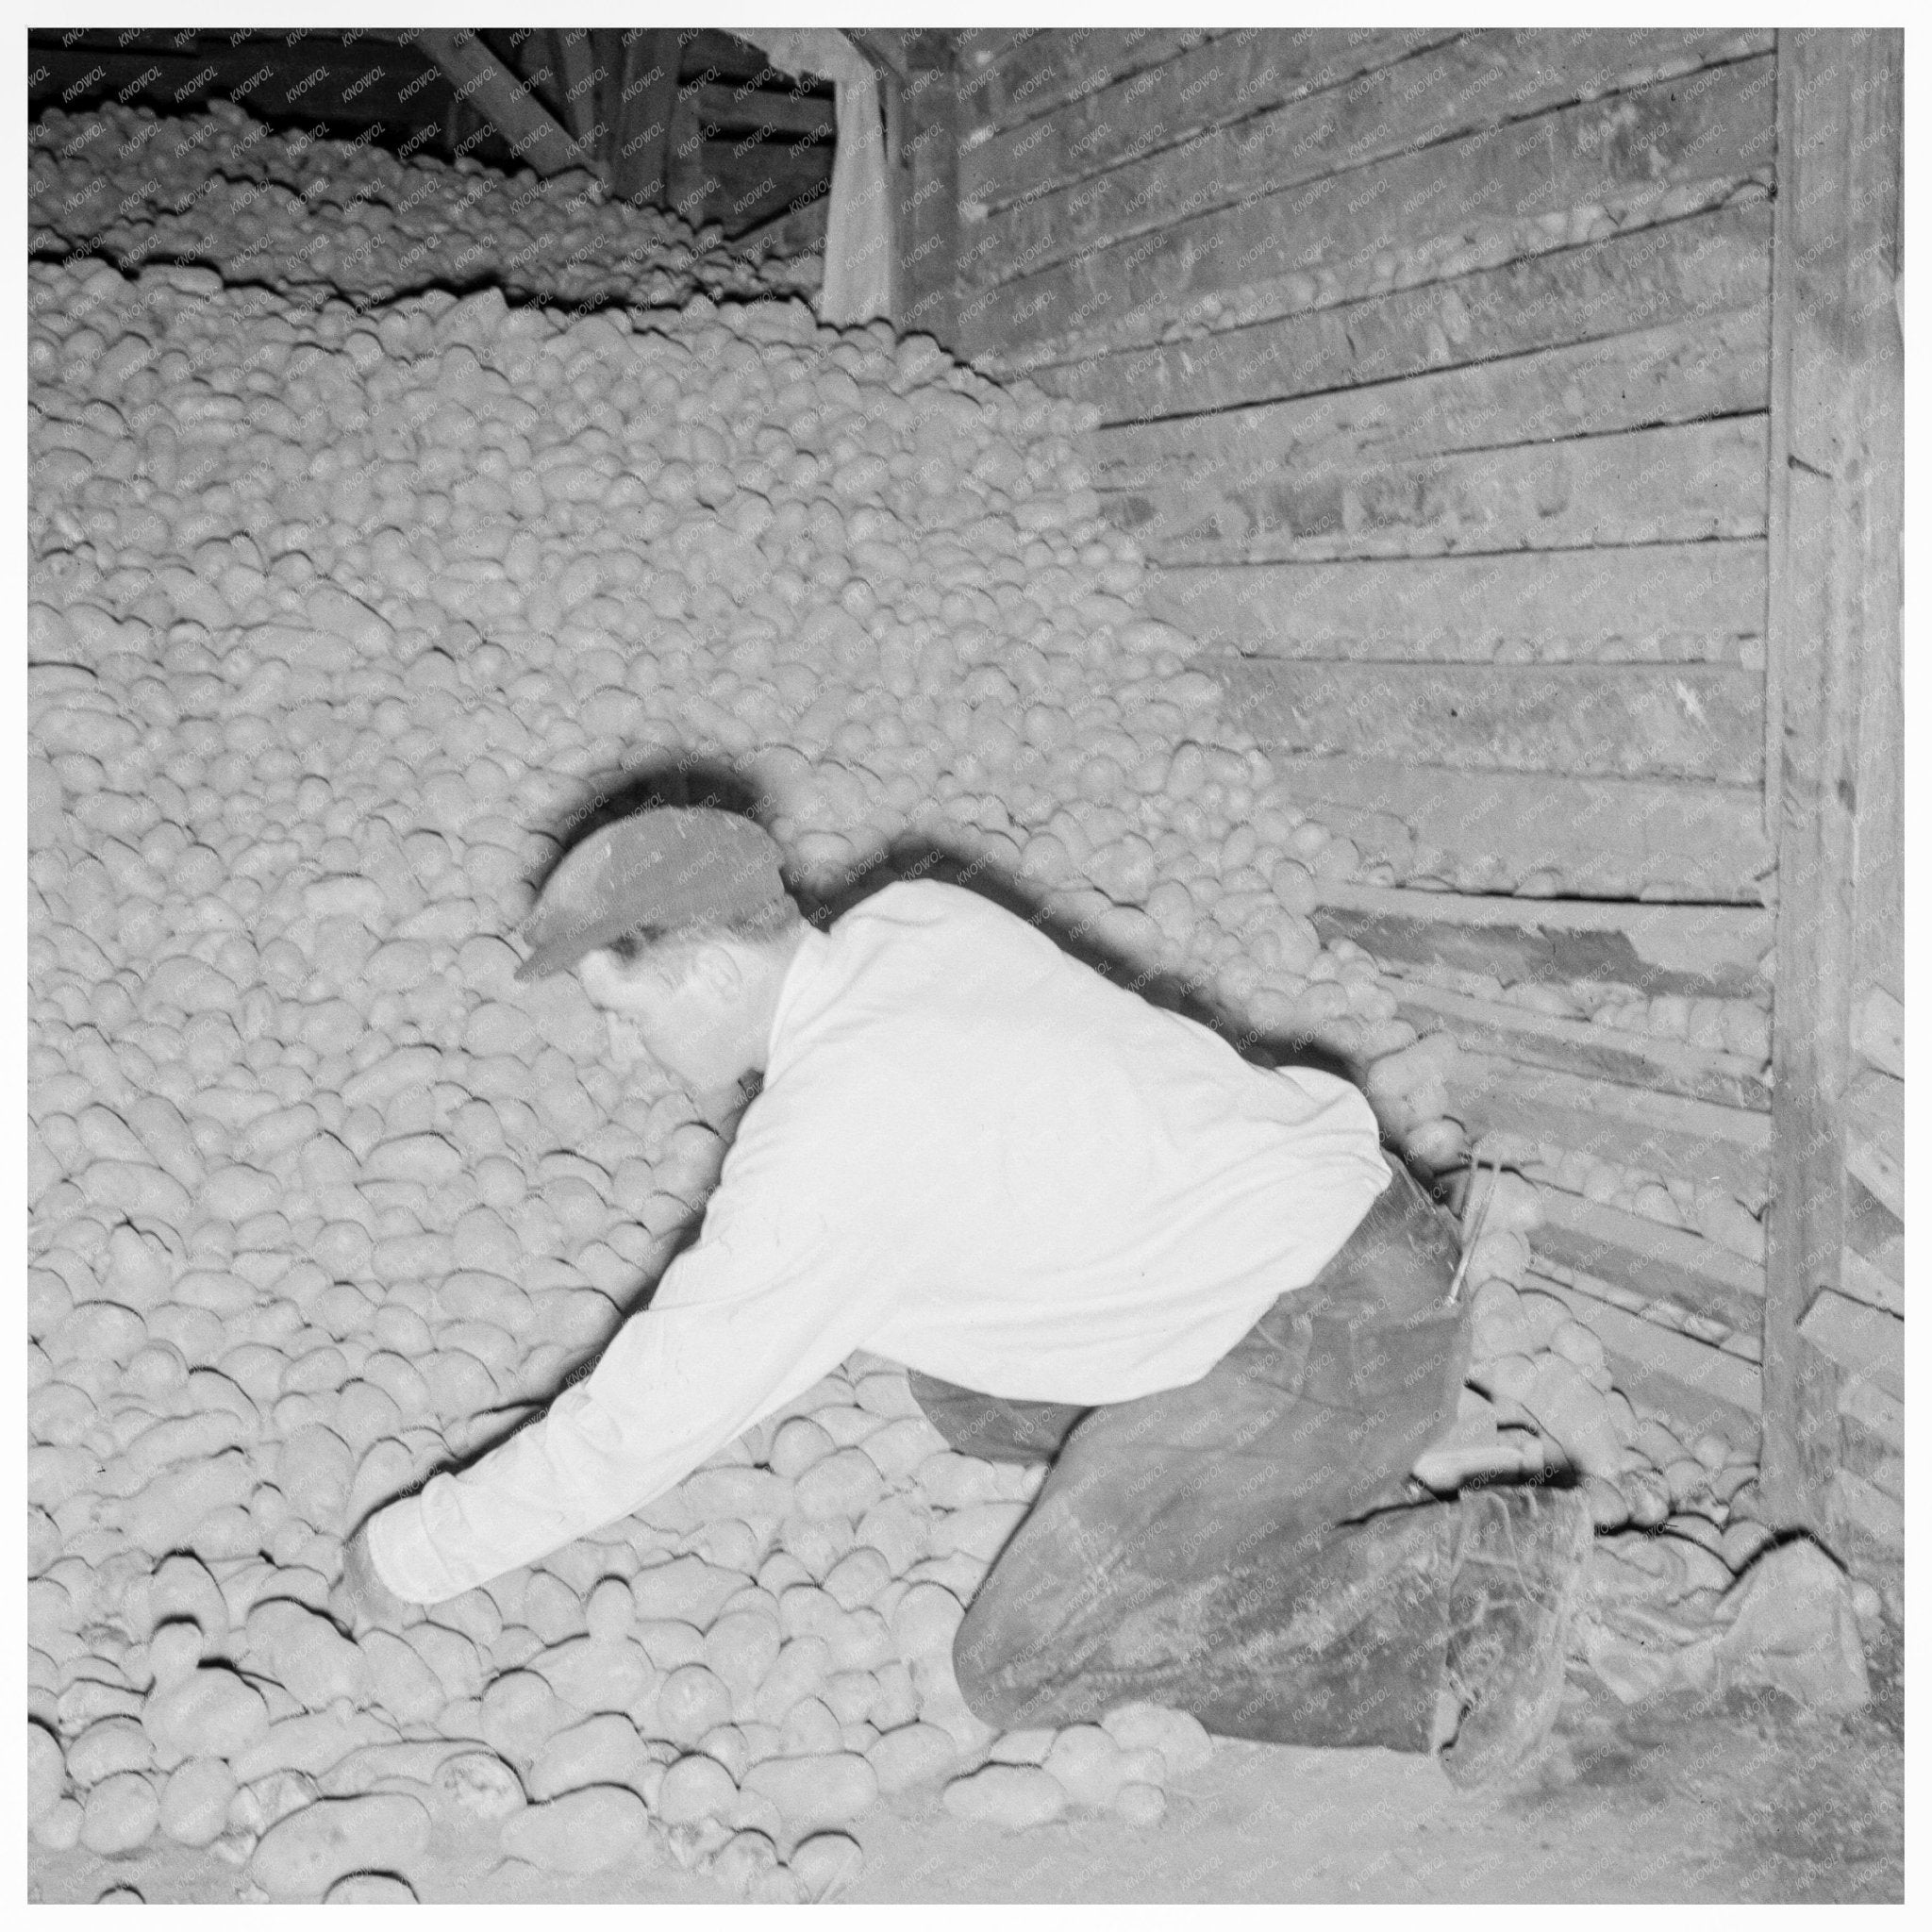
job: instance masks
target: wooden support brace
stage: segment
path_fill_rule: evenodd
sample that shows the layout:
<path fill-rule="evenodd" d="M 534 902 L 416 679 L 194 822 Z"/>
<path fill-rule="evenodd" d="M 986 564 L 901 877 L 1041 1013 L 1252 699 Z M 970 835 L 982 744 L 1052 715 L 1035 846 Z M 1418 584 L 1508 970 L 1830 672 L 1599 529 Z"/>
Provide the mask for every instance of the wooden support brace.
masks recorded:
<path fill-rule="evenodd" d="M 470 106 L 502 133 L 515 155 L 541 175 L 550 175 L 575 168 L 599 174 L 598 162 L 536 101 L 528 86 L 511 74 L 470 29 L 425 29 L 417 42 L 452 82 L 458 101 Z"/>

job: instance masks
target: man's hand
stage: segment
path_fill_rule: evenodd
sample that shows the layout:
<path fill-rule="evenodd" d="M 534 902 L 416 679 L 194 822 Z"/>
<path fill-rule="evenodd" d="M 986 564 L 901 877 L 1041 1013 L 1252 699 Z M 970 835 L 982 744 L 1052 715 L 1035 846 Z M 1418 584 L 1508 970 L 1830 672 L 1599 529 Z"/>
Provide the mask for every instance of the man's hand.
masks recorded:
<path fill-rule="evenodd" d="M 330 1609 L 358 1640 L 373 1628 L 398 1633 L 415 1619 L 413 1607 L 393 1595 L 382 1582 L 375 1570 L 369 1545 L 367 1523 L 363 1524 L 344 1545 L 342 1575 L 330 1593 Z"/>

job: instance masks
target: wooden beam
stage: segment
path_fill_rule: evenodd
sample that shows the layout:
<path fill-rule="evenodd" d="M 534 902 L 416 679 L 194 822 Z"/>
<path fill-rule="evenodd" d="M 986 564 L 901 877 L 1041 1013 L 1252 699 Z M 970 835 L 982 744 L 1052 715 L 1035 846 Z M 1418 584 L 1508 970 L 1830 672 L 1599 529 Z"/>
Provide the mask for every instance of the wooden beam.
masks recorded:
<path fill-rule="evenodd" d="M 1409 878 L 1435 875 L 1483 892 L 1507 889 L 1536 872 L 1555 873 L 1572 896 L 1670 899 L 1745 905 L 1760 904 L 1759 879 L 1772 866 L 1772 853 L 1762 828 L 1759 789 L 1679 781 L 1572 778 L 1448 770 L 1384 757 L 1298 758 L 1281 754 L 1274 757 L 1276 774 L 1317 817 L 1340 806 L 1356 817 L 1365 858 L 1391 857 Z M 1411 838 L 1399 853 L 1385 850 L 1364 815 L 1405 822 Z"/>
<path fill-rule="evenodd" d="M 1894 1558 L 1904 1552 L 1906 1534 L 1903 1502 L 1881 1490 L 1876 1484 L 1841 1467 L 1834 1473 L 1829 1491 L 1833 1519 L 1841 1541 L 1856 1551 L 1856 1539 L 1865 1540 Z"/>
<path fill-rule="evenodd" d="M 1317 928 L 1350 938 L 1381 961 L 1400 966 L 1439 964 L 1493 975 L 1507 984 L 1528 981 L 1554 985 L 1581 980 L 1625 984 L 1649 993 L 1671 992 L 1724 997 L 1769 997 L 1760 966 L 1774 941 L 1774 915 L 1762 908 L 1705 906 L 1681 907 L 1441 893 L 1317 879 Z"/>
<path fill-rule="evenodd" d="M 1319 92 L 1455 38 L 1453 30 L 1421 28 L 1291 30 L 1243 28 L 1218 36 L 1139 75 L 1112 82 L 1021 128 L 995 131 L 961 155 L 961 197 L 983 212 L 1035 196 L 1156 152 L 1174 153 L 1191 136 Z"/>
<path fill-rule="evenodd" d="M 1543 1260 L 1526 1276 L 1524 1284 L 1563 1300 L 1574 1317 L 1599 1336 L 1617 1386 L 1641 1412 L 1659 1413 L 1690 1438 L 1712 1426 L 1748 1455 L 1758 1438 L 1761 1402 L 1759 1372 L 1751 1363 L 1624 1309 L 1601 1292 L 1607 1285 L 1584 1271 L 1552 1268 Z"/>
<path fill-rule="evenodd" d="M 555 86 L 564 125 L 574 140 L 589 155 L 600 152 L 591 133 L 596 125 L 596 57 L 588 27 L 546 29 L 545 37 L 553 51 L 556 77 Z"/>
<path fill-rule="evenodd" d="M 1865 1380 L 1852 1377 L 1845 1382 L 1840 1397 L 1840 1412 L 1893 1450 L 1903 1450 L 1905 1437 L 1904 1404 Z"/>
<path fill-rule="evenodd" d="M 676 29 L 652 28 L 635 32 L 625 45 L 611 151 L 613 192 L 631 203 L 662 207 L 668 203 L 666 167 L 673 109 L 677 91 L 679 48 Z"/>
<path fill-rule="evenodd" d="M 1901 1000 L 1881 986 L 1872 985 L 1858 990 L 1854 996 L 1851 1023 L 1851 1046 L 1854 1054 L 1871 1067 L 1902 1079 L 1904 1075 L 1904 1011 Z"/>
<path fill-rule="evenodd" d="M 1471 998 L 1419 981 L 1403 979 L 1392 988 L 1400 1014 L 1421 1031 L 1446 1030 L 1465 1047 L 1531 1067 L 1542 1067 L 1759 1112 L 1771 1112 L 1771 1096 L 1758 1064 L 1740 1056 L 1693 1047 L 1685 1042 L 1550 1015 L 1503 1002 Z"/>
<path fill-rule="evenodd" d="M 1325 179 L 1346 179 L 1370 164 L 1506 124 L 1519 127 L 1533 114 L 1648 83 L 1673 62 L 1693 67 L 1770 52 L 1770 31 L 1535 27 L 1470 33 L 1364 73 L 1360 78 L 1205 133 L 1017 204 L 990 218 L 987 227 L 997 242 L 974 280 L 1004 280 L 1003 262 L 1033 269 L 1164 228 L 1178 215 L 1192 216 Z M 1145 111 L 1139 98 L 1121 111 L 1135 122 Z M 1207 51 L 1218 55 L 1227 43 L 1217 40 Z"/>
<path fill-rule="evenodd" d="M 1841 1252 L 1840 1288 L 1846 1296 L 1864 1305 L 1904 1317 L 1904 1284 L 1848 1244 Z"/>
<path fill-rule="evenodd" d="M 1765 595 L 1765 552 L 1760 539 L 1555 551 L 1503 552 L 1471 557 L 1163 567 L 1151 571 L 1143 598 L 1149 612 L 1188 632 L 1207 650 L 1266 658 L 1467 662 L 1761 662 Z"/>
<path fill-rule="evenodd" d="M 1622 335 L 1301 398 L 1101 428 L 1089 439 L 1091 480 L 1103 490 L 1186 487 L 1210 476 L 1260 481 L 1281 467 L 1319 473 L 1381 459 L 1549 441 L 1763 410 L 1768 399 L 1768 314 L 1760 308 L 1688 318 Z"/>
<path fill-rule="evenodd" d="M 971 283 L 996 270 L 1013 278 L 972 290 L 961 305 L 974 346 L 1101 337 L 1122 345 L 1154 341 L 1178 308 L 1215 291 L 1236 292 L 1321 272 L 1342 276 L 1369 267 L 1379 250 L 1612 202 L 1639 210 L 1700 181 L 1733 180 L 1770 163 L 1773 148 L 1770 56 L 1716 70 L 1700 93 L 1672 81 L 1559 109 L 1174 223 L 1157 236 L 1123 240 L 1050 266 L 1032 263 L 1004 248 L 991 221 L 962 255 L 962 273 Z M 1307 305 L 1284 295 L 1274 312 Z"/>
<path fill-rule="evenodd" d="M 1870 1381 L 1877 1390 L 1898 1401 L 1904 1400 L 1904 1322 L 1900 1316 L 1857 1303 L 1832 1290 L 1819 1294 L 1801 1324 L 1801 1333 L 1850 1377 Z"/>
<path fill-rule="evenodd" d="M 515 156 L 541 175 L 550 175 L 575 168 L 600 174 L 597 161 L 536 101 L 526 84 L 518 80 L 486 47 L 473 30 L 424 29 L 417 43 L 449 78 L 458 100 L 477 111 L 502 133 Z"/>
<path fill-rule="evenodd" d="M 906 307 L 901 326 L 907 332 L 927 334 L 950 349 L 957 340 L 959 122 L 958 76 L 949 43 L 920 37 L 908 49 L 914 64 L 903 93 L 905 117 L 901 157 L 902 210 Z"/>
<path fill-rule="evenodd" d="M 1874 1191 L 1847 1162 L 1843 1222 L 1845 1252 L 1854 1252 L 1902 1287 L 1904 1280 L 1905 1232 L 1902 1216 Z"/>
<path fill-rule="evenodd" d="M 1848 1227 L 1842 1099 L 1851 1074 L 1857 737 L 1861 657 L 1897 651 L 1897 577 L 1883 562 L 1895 539 L 1875 527 L 1896 503 L 1894 479 L 1873 475 L 1890 449 L 1902 395 L 1903 355 L 1894 293 L 1899 227 L 1902 36 L 1894 30 L 1780 30 L 1778 38 L 1777 180 L 1774 261 L 1767 742 L 1778 753 L 1773 774 L 1779 862 L 1773 1181 L 1764 1344 L 1766 1429 L 1764 1494 L 1774 1521 L 1832 1538 L 1832 1477 L 1839 1458 L 1838 1367 L 1806 1331 L 1814 1307 L 1838 1290 Z"/>
<path fill-rule="evenodd" d="M 1765 527 L 1765 417 L 1753 415 L 1573 440 L 1427 457 L 1368 457 L 1322 469 L 1284 466 L 1258 481 L 1209 474 L 1188 487 L 1164 483 L 1143 491 L 1101 491 L 1104 509 L 1115 525 L 1137 535 L 1147 556 L 1161 563 L 1292 561 L 1641 544 L 1761 536 Z"/>
<path fill-rule="evenodd" d="M 705 167 L 703 130 L 697 108 L 698 81 L 687 81 L 676 87 L 670 113 L 666 163 L 666 204 L 694 226 L 702 224 L 711 186 Z"/>
<path fill-rule="evenodd" d="M 1124 77 L 1153 69 L 1215 36 L 1215 30 L 1156 28 L 1050 28 L 1015 34 L 1008 43 L 992 54 L 982 71 L 985 111 L 993 125 L 1008 126 L 1036 119 Z"/>
<path fill-rule="evenodd" d="M 1003 373 L 1025 373 L 1050 392 L 1095 404 L 1105 422 L 1163 417 L 1344 389 L 1602 338 L 1692 317 L 1753 308 L 1768 315 L 1771 208 L 1763 199 L 1701 212 L 1505 264 L 1149 347 L 1104 351 L 1055 362 L 1044 348 L 989 354 L 986 365 Z"/>
<path fill-rule="evenodd" d="M 885 177 L 885 223 L 888 245 L 887 319 L 903 333 L 908 296 L 909 231 L 905 155 L 908 132 L 905 100 L 905 84 L 897 69 L 874 46 L 861 43 L 861 51 L 874 69 L 879 100 Z"/>
<path fill-rule="evenodd" d="M 1763 1268 L 1695 1234 L 1546 1186 L 1539 1191 L 1544 1220 L 1528 1237 L 1532 1250 L 1620 1285 L 1653 1301 L 1667 1301 L 1736 1329 L 1756 1327 L 1764 1289 Z"/>
<path fill-rule="evenodd" d="M 1238 720 L 1266 747 L 1295 754 L 1374 753 L 1454 769 L 1536 772 L 1571 776 L 1701 778 L 1739 786 L 1758 782 L 1762 751 L 1760 675 L 1754 671 L 1706 665 L 1454 666 L 1198 657 L 1192 666 L 1216 677 L 1228 695 L 1223 724 Z"/>
<path fill-rule="evenodd" d="M 1904 1212 L 1904 1126 L 1903 1080 L 1872 1069 L 1857 1076 L 1847 1089 L 1843 1108 L 1846 1136 L 1846 1165 L 1851 1174 L 1902 1223 Z"/>
<path fill-rule="evenodd" d="M 1539 1142 L 1725 1190 L 1748 1204 L 1765 1198 L 1769 1173 L 1769 1118 L 1763 1114 L 1688 1099 L 1610 1080 L 1524 1065 L 1498 1056 L 1465 1053 L 1458 1062 L 1449 1109 L 1473 1140 L 1491 1132 L 1522 1134 Z"/>

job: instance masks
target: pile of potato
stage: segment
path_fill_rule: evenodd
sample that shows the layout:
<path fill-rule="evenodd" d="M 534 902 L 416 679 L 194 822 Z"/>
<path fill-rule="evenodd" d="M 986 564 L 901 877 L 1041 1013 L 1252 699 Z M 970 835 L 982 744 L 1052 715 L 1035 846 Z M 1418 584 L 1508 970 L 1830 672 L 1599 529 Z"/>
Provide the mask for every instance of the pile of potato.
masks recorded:
<path fill-rule="evenodd" d="M 1297 809 L 1173 629 L 1143 615 L 1137 547 L 1106 525 L 1069 440 L 1076 410 L 984 381 L 923 339 L 824 328 L 795 301 L 565 314 L 437 291 L 370 309 L 227 287 L 208 268 L 73 262 L 30 270 L 30 1824 L 36 1843 L 125 1853 L 157 1835 L 222 1850 L 267 1897 L 376 1898 L 427 1844 L 467 1830 L 545 1870 L 661 1855 L 752 1897 L 826 1896 L 858 1873 L 850 1824 L 875 1801 L 941 1790 L 949 1811 L 1018 1828 L 1083 1807 L 1149 1825 L 1207 1745 L 1192 1719 L 1139 1706 L 1059 1733 L 995 1737 L 966 1709 L 950 1669 L 951 1632 L 1039 1479 L 953 1454 L 915 1409 L 903 1373 L 858 1357 L 642 1514 L 358 1646 L 325 1614 L 344 1536 L 369 1508 L 509 1427 L 598 1350 L 703 1202 L 723 1145 L 681 1094 L 611 1065 L 603 1024 L 570 976 L 519 987 L 509 935 L 576 813 L 655 752 L 700 752 L 756 781 L 801 886 L 831 893 L 893 842 L 920 834 L 1032 884 L 1067 930 L 1217 1005 L 1233 1027 L 1316 1037 L 1365 1068 L 1384 1122 L 1439 1165 L 1457 1158 L 1441 1038 L 1418 1041 L 1367 956 L 1309 924 L 1319 877 L 1350 877 L 1359 855 Z M 1513 1249 L 1473 1277 L 1507 1288 Z"/>
<path fill-rule="evenodd" d="M 1054 412 L 956 370 L 927 343 L 824 330 L 796 304 L 565 320 L 480 296 L 408 298 L 372 317 L 224 289 L 206 269 L 156 267 L 132 281 L 99 264 L 35 267 L 30 828 L 33 1831 L 40 1843 L 127 1851 L 155 1834 L 225 1847 L 269 1896 L 310 1896 L 403 1857 L 437 1802 L 486 1812 L 514 1855 L 562 1870 L 651 1842 L 759 1895 L 846 1883 L 858 1854 L 836 1831 L 885 1792 L 945 1783 L 952 1809 L 1017 1826 L 1079 1805 L 1149 1823 L 1206 1741 L 1191 1719 L 1132 1709 L 1056 1738 L 996 1740 L 968 1713 L 950 1674 L 951 1630 L 1038 1480 L 953 1455 L 888 1367 L 831 1379 L 641 1517 L 358 1647 L 323 1614 L 344 1533 L 368 1507 L 509 1424 L 603 1342 L 704 1197 L 722 1144 L 677 1094 L 611 1069 L 602 1024 L 570 977 L 519 988 L 509 933 L 574 812 L 652 748 L 700 747 L 757 778 L 801 879 L 824 884 L 918 824 L 1038 883 L 1070 924 L 1356 1043 L 1409 1041 L 1363 962 L 1323 954 L 1302 911 L 1332 844 L 1281 800 L 1258 754 L 1215 743 L 1213 685 L 1183 665 L 1186 640 L 1137 613 L 1138 558 L 1100 527 Z"/>
<path fill-rule="evenodd" d="M 718 299 L 808 291 L 818 285 L 821 257 L 755 262 L 728 246 L 715 225 L 695 231 L 676 214 L 608 202 L 593 175 L 575 171 L 541 180 L 527 169 L 508 176 L 464 158 L 451 164 L 426 155 L 403 160 L 375 144 L 276 133 L 225 101 L 183 119 L 111 104 L 79 115 L 52 110 L 29 135 L 29 246 L 34 255 L 94 254 L 130 269 L 154 259 L 207 263 L 229 282 L 379 300 L 431 287 L 492 286 L 558 303 L 626 302 L 646 308 L 675 305 L 700 291 Z"/>
<path fill-rule="evenodd" d="M 1473 1318 L 1472 1364 L 1456 1427 L 1418 1469 L 1425 1482 L 1437 1467 L 1464 1478 L 1475 1468 L 1503 1478 L 1566 1473 L 1579 1478 L 1599 1530 L 1657 1530 L 1696 1543 L 1735 1572 L 1745 1567 L 1770 1538 L 1755 1512 L 1757 1444 L 1734 1441 L 1715 1427 L 1685 1444 L 1659 1415 L 1641 1415 L 1615 1386 L 1600 1338 L 1556 1295 L 1524 1284 L 1531 1268 L 1530 1237 L 1542 1219 L 1539 1189 L 1518 1173 L 1485 1171 L 1472 1182 L 1464 1212 L 1473 1224 L 1485 1199 L 1481 1231 L 1469 1248 L 1467 1276 Z"/>

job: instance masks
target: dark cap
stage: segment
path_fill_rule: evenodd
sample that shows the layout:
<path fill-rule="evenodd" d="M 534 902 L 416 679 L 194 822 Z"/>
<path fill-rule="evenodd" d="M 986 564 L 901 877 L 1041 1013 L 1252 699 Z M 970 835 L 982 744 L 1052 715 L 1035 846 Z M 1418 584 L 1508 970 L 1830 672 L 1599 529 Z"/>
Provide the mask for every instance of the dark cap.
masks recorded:
<path fill-rule="evenodd" d="M 641 926 L 673 927 L 745 917 L 784 899 L 780 846 L 750 818 L 711 808 L 652 807 L 606 825 L 570 851 L 553 873 L 522 930 L 532 952 L 514 975 L 521 981 L 545 976 L 574 966 L 583 956 Z"/>

